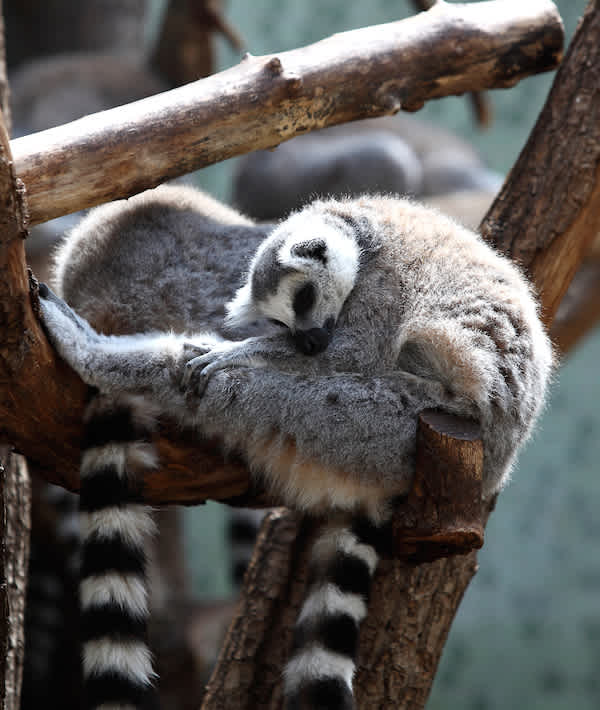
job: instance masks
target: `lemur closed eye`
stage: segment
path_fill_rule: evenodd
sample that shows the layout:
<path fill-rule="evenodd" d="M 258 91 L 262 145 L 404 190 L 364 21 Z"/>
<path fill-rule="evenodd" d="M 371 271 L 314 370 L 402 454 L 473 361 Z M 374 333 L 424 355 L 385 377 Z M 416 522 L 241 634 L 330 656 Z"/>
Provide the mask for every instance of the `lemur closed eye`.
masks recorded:
<path fill-rule="evenodd" d="M 431 407 L 479 421 L 484 445 L 484 497 L 494 495 L 506 482 L 516 454 L 528 436 L 542 406 L 552 367 L 552 353 L 527 282 L 517 268 L 474 234 L 432 210 L 400 198 L 384 197 L 316 201 L 274 227 L 257 225 L 200 194 L 180 188 L 163 188 L 92 211 L 63 247 L 58 259 L 58 289 L 79 315 L 48 291 L 41 291 L 44 323 L 57 350 L 87 383 L 100 389 L 82 462 L 82 478 L 96 484 L 106 477 L 127 500 L 126 478 L 155 463 L 150 435 L 152 411 L 168 416 L 243 455 L 253 475 L 290 506 L 331 520 L 314 546 L 312 581 L 296 624 L 294 646 L 284 673 L 287 708 L 353 708 L 352 682 L 359 625 L 367 612 L 367 599 L 392 498 L 408 492 L 414 474 L 417 416 Z M 143 534 L 149 531 L 145 518 L 92 485 L 93 524 L 85 529 L 92 559 L 87 565 L 85 604 L 92 617 L 103 616 L 103 626 L 92 625 L 86 638 L 84 670 L 91 708 L 105 702 L 137 705 L 153 674 L 140 634 L 146 613 L 141 579 Z M 99 538 L 126 552 L 123 569 L 94 558 Z M 247 337 L 236 342 L 222 338 L 239 327 Z M 137 335 L 101 335 L 98 330 Z M 269 324 L 269 318 L 285 325 L 285 330 Z"/>
<path fill-rule="evenodd" d="M 309 355 L 317 354 L 327 347 L 337 318 L 355 282 L 359 267 L 360 247 L 351 235 L 340 229 L 339 220 L 332 218 L 331 223 L 323 223 L 311 238 L 306 238 L 301 214 L 288 219 L 285 228 L 280 227 L 273 235 L 262 243 L 251 263 L 249 277 L 231 302 L 227 304 L 227 317 L 225 323 L 230 326 L 246 324 L 259 316 L 289 327 L 299 351 Z"/>

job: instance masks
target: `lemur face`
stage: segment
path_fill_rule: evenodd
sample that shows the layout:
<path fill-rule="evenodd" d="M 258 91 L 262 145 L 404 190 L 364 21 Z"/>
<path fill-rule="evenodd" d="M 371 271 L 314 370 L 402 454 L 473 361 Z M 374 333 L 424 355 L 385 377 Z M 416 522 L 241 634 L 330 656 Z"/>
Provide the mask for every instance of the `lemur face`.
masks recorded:
<path fill-rule="evenodd" d="M 340 312 L 356 280 L 359 261 L 359 248 L 351 237 L 318 215 L 301 212 L 283 222 L 260 247 L 251 265 L 247 281 L 227 307 L 227 324 L 240 325 L 262 317 L 289 328 L 300 351 L 308 356 L 324 351 L 329 343 Z"/>

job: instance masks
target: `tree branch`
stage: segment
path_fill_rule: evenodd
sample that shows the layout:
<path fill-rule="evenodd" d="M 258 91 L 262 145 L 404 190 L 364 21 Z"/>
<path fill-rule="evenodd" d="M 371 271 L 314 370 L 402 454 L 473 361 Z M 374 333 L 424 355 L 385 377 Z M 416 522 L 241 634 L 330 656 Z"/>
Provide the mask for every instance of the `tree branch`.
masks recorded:
<path fill-rule="evenodd" d="M 477 123 L 480 127 L 488 127 L 492 119 L 492 111 L 489 99 L 485 93 L 477 91 L 469 93 L 470 102 L 472 106 L 474 116 Z M 413 0 L 413 6 L 419 11 L 424 12 L 429 10 L 436 4 L 436 0 Z"/>
<path fill-rule="evenodd" d="M 301 49 L 263 57 L 247 57 L 238 66 L 194 83 L 119 108 L 88 116 L 72 123 L 15 140 L 12 145 L 17 174 L 28 187 L 31 225 L 100 203 L 134 194 L 171 178 L 252 150 L 270 148 L 296 135 L 315 129 L 348 121 L 420 108 L 426 100 L 487 88 L 512 86 L 527 75 L 556 67 L 561 55 L 563 37 L 562 22 L 551 0 L 490 0 L 466 5 L 440 3 L 426 13 L 394 23 L 342 33 Z"/>

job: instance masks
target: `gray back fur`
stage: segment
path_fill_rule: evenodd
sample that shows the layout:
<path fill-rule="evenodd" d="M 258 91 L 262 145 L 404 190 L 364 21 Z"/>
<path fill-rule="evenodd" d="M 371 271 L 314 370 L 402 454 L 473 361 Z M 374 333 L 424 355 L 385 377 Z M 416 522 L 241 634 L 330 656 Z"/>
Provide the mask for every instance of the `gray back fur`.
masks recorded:
<path fill-rule="evenodd" d="M 273 228 L 271 224 L 259 225 L 194 188 L 183 186 L 162 186 L 131 198 L 107 204 L 93 210 L 78 225 L 57 251 L 55 258 L 55 286 L 61 296 L 101 332 L 118 334 L 164 330 L 191 332 L 207 329 L 220 331 L 225 311 L 224 306 L 241 283 L 255 249 Z"/>

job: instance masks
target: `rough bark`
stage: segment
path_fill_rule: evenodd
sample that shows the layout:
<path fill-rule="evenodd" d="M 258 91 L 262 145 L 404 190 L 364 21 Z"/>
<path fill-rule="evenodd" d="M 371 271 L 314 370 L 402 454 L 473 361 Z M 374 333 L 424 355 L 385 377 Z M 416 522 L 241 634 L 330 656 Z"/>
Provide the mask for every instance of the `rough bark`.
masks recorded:
<path fill-rule="evenodd" d="M 480 439 L 480 430 L 477 423 L 427 409 L 420 417 L 417 439 L 416 471 L 412 489 L 406 501 L 399 505 L 395 514 L 394 536 L 396 555 L 412 562 L 432 561 L 436 559 L 480 548 L 483 544 L 484 531 L 481 502 L 483 461 L 483 445 Z"/>
<path fill-rule="evenodd" d="M 0 447 L 0 612 L 2 616 L 0 623 L 0 710 L 19 710 L 24 651 L 24 624 L 26 577 L 29 547 L 30 501 L 29 478 L 25 461 L 22 457 L 11 454 L 7 447 Z"/>
<path fill-rule="evenodd" d="M 12 147 L 17 173 L 28 188 L 31 225 L 149 188 L 171 178 L 255 149 L 271 148 L 298 134 L 337 123 L 420 108 L 426 100 L 474 90 L 512 86 L 525 76 L 555 67 L 561 56 L 563 36 L 562 22 L 551 0 L 490 0 L 486 2 L 454 5 L 440 3 L 427 12 L 398 22 L 339 34 L 307 47 L 265 57 L 247 57 L 237 66 L 205 79 L 123 107 L 86 117 L 69 124 L 15 140 Z"/>
<path fill-rule="evenodd" d="M 358 707 L 398 707 L 407 687 L 417 695 L 422 689 L 421 675 L 425 669 L 433 673 L 432 659 L 441 653 L 451 619 L 467 582 L 474 572 L 475 560 L 473 556 L 462 571 L 453 559 L 415 567 L 417 563 L 471 550 L 483 543 L 483 525 L 481 503 L 481 482 L 483 451 L 478 428 L 474 423 L 429 410 L 421 415 L 417 439 L 417 468 L 413 490 L 408 499 L 395 511 L 394 552 L 406 560 L 383 560 L 374 581 L 374 597 L 368 617 L 361 629 L 359 666 L 360 672 L 356 685 Z M 244 591 L 207 690 L 201 710 L 223 710 L 234 707 L 238 710 L 278 710 L 282 704 L 281 671 L 291 649 L 293 627 L 305 592 L 309 553 L 320 522 L 280 509 L 269 515 L 263 524 L 254 555 L 245 578 Z M 452 571 L 452 580 L 436 598 L 436 607 L 415 620 L 414 594 L 430 597 L 439 589 L 432 582 L 445 571 Z M 398 666 L 397 647 L 400 638 L 403 672 L 399 677 L 389 670 Z M 415 640 L 415 627 L 428 631 Z M 389 602 L 379 606 L 384 598 Z"/>
<path fill-rule="evenodd" d="M 29 481 L 26 464 L 23 458 L 12 454 L 10 448 L 0 446 L 0 710 L 15 710 L 19 708 L 24 648 L 24 615 L 27 565 L 29 545 L 30 501 Z M 2 4 L 0 0 L 0 193 L 0 274 L 4 271 L 6 257 L 15 252 L 23 265 L 23 231 L 19 216 L 19 202 L 16 192 L 16 183 L 11 168 L 7 134 L 10 125 L 2 117 L 8 110 L 8 86 L 6 74 Z M 7 274 L 7 279 L 0 279 L 0 332 L 4 335 L 0 344 L 0 383 L 10 372 L 10 360 L 20 360 L 21 349 L 9 336 L 5 342 L 4 334 L 10 335 L 12 322 L 6 320 L 13 306 L 21 307 L 21 302 L 4 307 L 3 295 L 12 300 L 11 284 Z M 4 368 L 9 363 L 9 373 Z"/>
<path fill-rule="evenodd" d="M 469 96 L 473 112 L 474 117 L 478 125 L 483 128 L 487 127 L 491 124 L 492 118 L 492 113 L 491 104 L 488 96 L 483 92 L 470 92 Z M 435 5 L 437 0 L 413 0 L 413 5 L 419 12 L 427 11 Z"/>
<path fill-rule="evenodd" d="M 543 308 L 542 315 L 547 324 L 551 323 L 559 305 L 576 271 L 600 229 L 600 64 L 600 12 L 597 0 L 591 1 L 583 17 L 575 37 L 557 74 L 545 106 L 520 156 L 481 226 L 482 234 L 499 249 L 524 267 L 539 293 Z"/>

